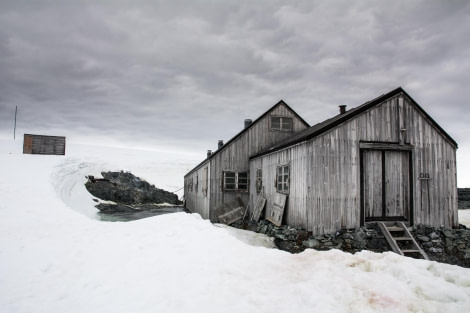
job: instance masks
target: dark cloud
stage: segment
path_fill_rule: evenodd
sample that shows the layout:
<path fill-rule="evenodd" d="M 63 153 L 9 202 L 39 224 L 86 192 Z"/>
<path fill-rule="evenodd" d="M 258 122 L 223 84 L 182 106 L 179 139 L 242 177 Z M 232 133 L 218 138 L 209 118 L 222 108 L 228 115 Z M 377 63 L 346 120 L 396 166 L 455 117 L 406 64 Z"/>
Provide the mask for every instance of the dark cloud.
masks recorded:
<path fill-rule="evenodd" d="M 1 0 L 0 8 L 0 136 L 10 136 L 15 105 L 19 107 L 18 131 L 51 134 L 56 132 L 76 140 L 146 146 L 176 147 L 198 151 L 215 148 L 218 139 L 228 140 L 242 128 L 244 118 L 256 118 L 280 99 L 284 99 L 312 125 L 337 113 L 337 105 L 356 106 L 398 86 L 404 87 L 459 143 L 463 152 L 469 144 L 468 105 L 470 78 L 470 4 L 465 1 L 314 1 L 308 0 L 288 1 L 66 1 L 15 1 Z"/>

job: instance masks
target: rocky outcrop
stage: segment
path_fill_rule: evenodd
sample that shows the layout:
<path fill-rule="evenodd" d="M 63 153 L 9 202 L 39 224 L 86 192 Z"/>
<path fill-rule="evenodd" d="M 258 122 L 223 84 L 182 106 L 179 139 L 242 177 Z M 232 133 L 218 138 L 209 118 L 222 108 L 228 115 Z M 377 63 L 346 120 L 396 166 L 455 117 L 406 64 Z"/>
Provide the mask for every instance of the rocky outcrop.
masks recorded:
<path fill-rule="evenodd" d="M 317 250 L 323 250 L 338 249 L 346 252 L 353 253 L 363 250 L 368 250 L 380 253 L 387 251 L 392 251 L 380 229 L 376 224 L 371 224 L 366 227 L 361 227 L 354 230 L 342 230 L 332 234 L 318 235 L 314 236 L 310 233 L 304 230 L 286 226 L 276 226 L 265 220 L 261 220 L 258 223 L 254 222 L 238 221 L 231 225 L 233 227 L 250 230 L 267 235 L 274 238 L 274 242 L 279 249 L 294 253 L 299 253 L 309 248 Z M 427 254 L 430 260 L 470 268 L 470 230 L 464 228 L 458 229 L 434 228 L 422 225 L 413 227 L 412 233 L 417 241 Z"/>
<path fill-rule="evenodd" d="M 120 172 L 101 172 L 103 178 L 97 178 L 93 176 L 87 176 L 88 180 L 85 185 L 88 191 L 94 196 L 102 200 L 114 202 L 116 204 L 104 203 L 99 203 L 96 207 L 105 213 L 126 212 L 134 212 L 137 210 L 151 210 L 161 208 L 158 204 L 165 203 L 173 205 L 181 205 L 176 194 L 158 188 L 139 178 L 128 172 Z"/>
<path fill-rule="evenodd" d="M 470 188 L 458 188 L 458 209 L 470 209 Z"/>

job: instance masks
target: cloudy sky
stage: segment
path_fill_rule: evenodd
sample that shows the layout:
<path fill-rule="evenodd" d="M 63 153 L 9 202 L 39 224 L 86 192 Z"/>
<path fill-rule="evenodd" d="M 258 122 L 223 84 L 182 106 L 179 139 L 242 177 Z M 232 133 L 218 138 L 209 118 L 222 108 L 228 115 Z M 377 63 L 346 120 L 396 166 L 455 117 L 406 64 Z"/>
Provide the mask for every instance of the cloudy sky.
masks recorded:
<path fill-rule="evenodd" d="M 256 118 L 282 98 L 312 125 L 338 113 L 338 105 L 357 106 L 399 86 L 404 88 L 458 143 L 459 187 L 470 186 L 470 169 L 464 165 L 470 157 L 470 75 L 470 1 L 317 1 L 313 0 L 283 1 L 217 1 L 213 0 L 133 1 L 36 1 L 0 0 L 0 138 L 13 138 L 14 108 L 18 106 L 17 134 L 30 133 L 67 136 L 67 141 L 176 150 L 205 156 L 206 150 L 216 148 L 218 139 L 228 140 L 241 129 L 245 118 Z"/>

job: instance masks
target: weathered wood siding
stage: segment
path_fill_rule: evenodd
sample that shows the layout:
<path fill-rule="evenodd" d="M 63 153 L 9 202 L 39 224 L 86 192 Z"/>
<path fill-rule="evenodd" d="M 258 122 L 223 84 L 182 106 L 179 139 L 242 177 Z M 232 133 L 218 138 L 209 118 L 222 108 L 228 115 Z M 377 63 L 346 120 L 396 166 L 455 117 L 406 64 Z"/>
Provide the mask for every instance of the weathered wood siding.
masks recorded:
<path fill-rule="evenodd" d="M 210 217 L 211 221 L 216 222 L 219 212 L 215 208 L 224 203 L 234 201 L 238 196 L 246 206 L 250 198 L 248 192 L 223 192 L 223 171 L 245 172 L 249 172 L 249 156 L 253 155 L 282 140 L 291 136 L 292 134 L 307 129 L 306 125 L 291 112 L 285 105 L 281 104 L 272 110 L 270 113 L 251 125 L 249 129 L 233 141 L 226 145 L 211 159 L 210 176 L 211 185 L 210 192 L 210 204 L 211 210 Z M 293 132 L 270 131 L 270 120 L 271 116 L 293 117 Z M 250 179 L 250 186 L 252 182 Z"/>
<path fill-rule="evenodd" d="M 274 183 L 277 165 L 290 164 L 290 188 L 283 223 L 304 228 L 316 234 L 333 232 L 339 229 L 358 227 L 361 223 L 361 203 L 360 146 L 361 142 L 378 143 L 387 143 L 398 146 L 407 144 L 412 146 L 412 178 L 410 176 L 414 223 L 422 223 L 430 225 L 451 227 L 457 225 L 457 198 L 455 146 L 450 142 L 439 131 L 402 93 L 375 106 L 351 119 L 308 141 L 252 160 L 250 166 L 250 178 L 254 181 L 257 168 L 262 168 L 267 201 L 266 207 L 268 215 L 272 207 L 272 200 L 276 190 Z M 430 179 L 420 179 L 420 174 L 428 175 Z M 254 183 L 249 191 L 256 195 Z"/>
<path fill-rule="evenodd" d="M 198 213 L 205 219 L 209 219 L 210 189 L 210 184 L 211 182 L 209 178 L 210 168 L 210 164 L 209 160 L 203 164 L 195 171 L 185 177 L 184 186 L 184 192 L 186 204 L 187 209 L 194 213 Z"/>
<path fill-rule="evenodd" d="M 24 139 L 23 154 L 33 154 L 56 155 L 65 155 L 65 150 L 66 138 L 61 136 L 49 136 L 39 135 L 25 134 Z"/>

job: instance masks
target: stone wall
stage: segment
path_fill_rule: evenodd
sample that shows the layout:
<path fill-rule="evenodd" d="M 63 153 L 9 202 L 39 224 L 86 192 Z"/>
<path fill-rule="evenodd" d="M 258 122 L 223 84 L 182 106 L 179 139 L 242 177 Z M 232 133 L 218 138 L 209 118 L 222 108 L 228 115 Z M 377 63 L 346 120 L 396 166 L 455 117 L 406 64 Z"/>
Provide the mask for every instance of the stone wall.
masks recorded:
<path fill-rule="evenodd" d="M 353 230 L 343 230 L 339 231 L 334 234 L 329 234 L 313 236 L 307 231 L 287 226 L 276 226 L 265 220 L 261 220 L 260 223 L 239 221 L 232 224 L 233 227 L 250 230 L 255 232 L 262 233 L 274 238 L 274 241 L 278 248 L 293 253 L 298 253 L 310 248 L 318 250 L 323 250 L 338 249 L 346 252 L 353 253 L 363 250 L 369 250 L 379 253 L 392 250 L 382 233 L 379 227 L 375 224 Z M 428 255 L 429 259 L 436 261 L 460 266 L 470 268 L 470 229 L 450 229 L 429 227 L 421 225 L 412 228 L 412 233 L 417 241 Z"/>

